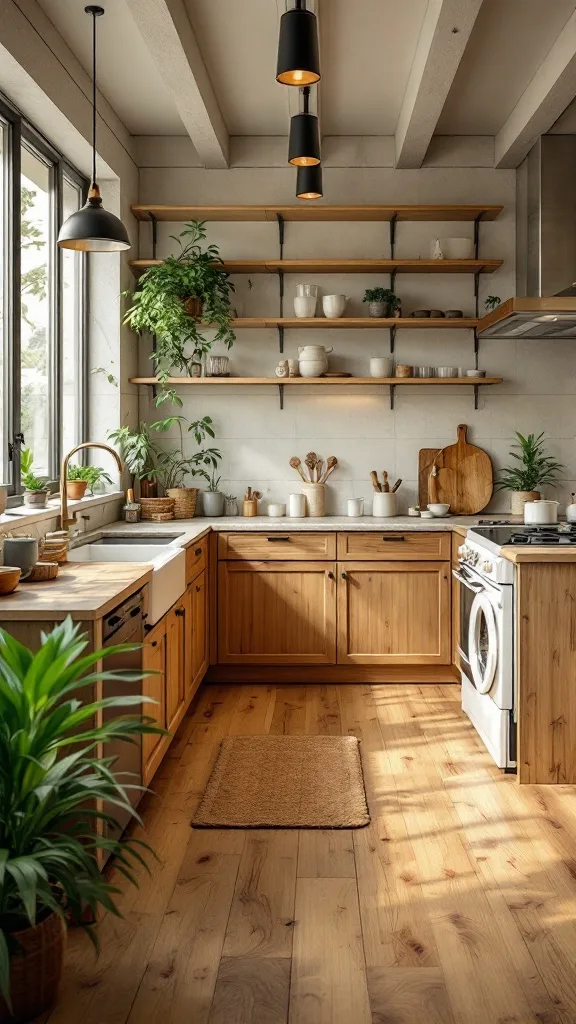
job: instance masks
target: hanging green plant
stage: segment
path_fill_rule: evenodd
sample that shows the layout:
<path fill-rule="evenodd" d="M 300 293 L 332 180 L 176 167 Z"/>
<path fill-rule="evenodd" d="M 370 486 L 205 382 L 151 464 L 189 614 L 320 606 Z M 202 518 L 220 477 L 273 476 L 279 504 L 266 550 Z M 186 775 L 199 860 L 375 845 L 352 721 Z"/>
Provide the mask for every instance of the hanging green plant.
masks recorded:
<path fill-rule="evenodd" d="M 179 236 L 169 236 L 181 246 L 180 255 L 167 257 L 162 263 L 149 268 L 141 277 L 136 291 L 127 293 L 133 302 L 123 321 L 139 334 L 146 330 L 156 337 L 156 350 L 151 354 L 159 380 L 165 380 L 174 369 L 188 376 L 194 375 L 192 368 L 212 347 L 215 342 L 222 342 L 229 350 L 236 339 L 231 326 L 234 315 L 230 297 L 235 288 L 223 267 L 218 247 L 213 244 L 203 247 L 201 243 L 206 237 L 205 222 L 194 221 L 187 224 Z M 204 332 L 208 326 L 217 328 L 213 338 L 207 338 Z"/>

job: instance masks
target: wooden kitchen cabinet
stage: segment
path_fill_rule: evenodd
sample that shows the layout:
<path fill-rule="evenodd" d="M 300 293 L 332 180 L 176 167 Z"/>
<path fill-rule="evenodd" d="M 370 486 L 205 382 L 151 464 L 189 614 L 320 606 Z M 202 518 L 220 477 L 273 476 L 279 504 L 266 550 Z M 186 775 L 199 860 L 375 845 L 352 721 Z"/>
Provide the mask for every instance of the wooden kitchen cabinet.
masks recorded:
<path fill-rule="evenodd" d="M 336 659 L 336 587 L 334 563 L 307 561 L 265 561 L 252 562 L 239 559 L 219 562 L 218 585 L 218 660 L 220 664 L 319 665 L 334 664 Z"/>
<path fill-rule="evenodd" d="M 166 728 L 166 706 L 165 697 L 166 675 L 166 617 L 163 617 L 147 636 L 143 651 L 143 673 L 152 673 L 144 677 L 142 685 L 143 695 L 154 700 L 156 704 L 144 704 L 143 715 L 153 718 L 160 727 Z M 144 734 L 142 738 L 142 760 L 143 782 L 146 786 L 152 777 L 164 753 L 164 736 L 158 732 L 153 734 Z"/>
<path fill-rule="evenodd" d="M 338 664 L 397 665 L 449 665 L 451 661 L 450 583 L 450 562 L 414 561 L 338 562 Z"/>
<path fill-rule="evenodd" d="M 207 571 L 203 570 L 190 585 L 187 590 L 186 646 L 185 658 L 186 664 L 185 684 L 187 701 L 191 699 L 196 692 L 208 668 L 208 598 Z"/>
<path fill-rule="evenodd" d="M 165 616 L 166 622 L 166 727 L 172 731 L 175 727 L 185 702 L 185 620 L 186 614 L 185 599 L 184 595 Z"/>

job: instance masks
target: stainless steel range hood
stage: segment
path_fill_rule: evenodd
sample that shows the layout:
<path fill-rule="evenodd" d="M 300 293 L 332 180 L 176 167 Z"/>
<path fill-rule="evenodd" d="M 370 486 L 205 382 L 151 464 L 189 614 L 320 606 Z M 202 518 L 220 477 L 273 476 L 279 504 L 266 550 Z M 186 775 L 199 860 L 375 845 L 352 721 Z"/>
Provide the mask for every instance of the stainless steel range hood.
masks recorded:
<path fill-rule="evenodd" d="M 486 338 L 550 340 L 555 339 L 576 339 L 576 174 L 576 135 L 545 135 L 540 138 L 517 171 L 516 222 L 516 267 L 517 273 L 516 294 L 481 319 L 478 326 L 478 336 Z"/>

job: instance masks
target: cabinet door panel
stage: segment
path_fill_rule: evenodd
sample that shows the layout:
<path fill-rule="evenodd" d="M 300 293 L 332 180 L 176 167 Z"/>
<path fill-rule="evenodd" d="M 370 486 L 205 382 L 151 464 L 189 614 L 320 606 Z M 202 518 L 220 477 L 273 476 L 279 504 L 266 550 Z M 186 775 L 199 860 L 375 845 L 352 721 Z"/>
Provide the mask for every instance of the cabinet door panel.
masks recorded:
<path fill-rule="evenodd" d="M 143 654 L 143 672 L 155 673 L 144 677 L 142 684 L 142 691 L 144 696 L 153 699 L 157 703 L 143 705 L 143 715 L 155 719 L 157 724 L 162 727 L 166 727 L 165 688 L 165 673 L 166 639 L 165 622 L 163 618 L 153 630 L 146 639 Z M 164 738 L 163 734 L 144 734 L 142 738 L 142 754 L 143 780 L 146 785 L 152 776 L 155 765 L 155 755 Z"/>
<path fill-rule="evenodd" d="M 191 659 L 191 695 L 196 692 L 207 670 L 208 664 L 208 603 L 207 572 L 205 569 L 195 580 L 189 589 L 191 594 L 191 630 L 192 636 Z"/>
<path fill-rule="evenodd" d="M 166 645 L 166 720 L 167 728 L 171 729 L 184 701 L 184 633 L 183 628 L 184 622 L 183 607 L 181 601 L 180 603 L 167 614 Z"/>
<path fill-rule="evenodd" d="M 335 633 L 336 589 L 334 564 L 307 562 L 221 562 L 219 564 L 219 663 L 284 664 L 333 664 L 335 660 Z"/>
<path fill-rule="evenodd" d="M 450 638 L 450 565 L 445 562 L 412 562 L 342 563 L 338 564 L 338 662 L 342 664 L 449 664 L 451 659 Z"/>

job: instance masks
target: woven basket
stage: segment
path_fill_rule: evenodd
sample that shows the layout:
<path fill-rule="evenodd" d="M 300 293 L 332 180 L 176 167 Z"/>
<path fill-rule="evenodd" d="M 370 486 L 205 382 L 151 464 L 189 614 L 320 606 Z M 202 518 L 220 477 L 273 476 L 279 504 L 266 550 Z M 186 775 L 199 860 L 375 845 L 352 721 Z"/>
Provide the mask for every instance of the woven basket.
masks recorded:
<path fill-rule="evenodd" d="M 198 488 L 186 488 L 171 488 L 167 489 L 167 495 L 174 500 L 174 515 L 176 519 L 188 519 L 194 517 L 197 503 Z"/>
<path fill-rule="evenodd" d="M 142 520 L 151 520 L 160 514 L 164 515 L 169 514 L 174 515 L 174 499 L 168 498 L 140 498 L 141 512 L 141 516 Z"/>
<path fill-rule="evenodd" d="M 32 569 L 31 575 L 27 579 L 28 582 L 36 582 L 54 579 L 58 576 L 59 566 L 57 562 L 43 561 L 38 561 Z"/>
<path fill-rule="evenodd" d="M 12 1024 L 24 1024 L 47 1010 L 55 1001 L 62 970 L 66 932 L 64 923 L 57 914 L 52 913 L 37 926 L 14 933 L 14 937 L 18 942 L 21 952 L 11 957 L 10 982 L 14 1015 L 10 1014 L 4 1001 L 0 995 L 0 1021 Z"/>

